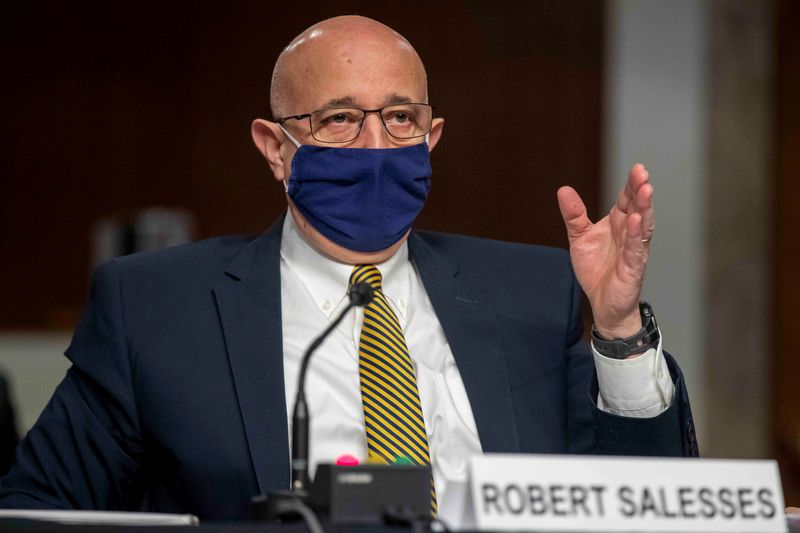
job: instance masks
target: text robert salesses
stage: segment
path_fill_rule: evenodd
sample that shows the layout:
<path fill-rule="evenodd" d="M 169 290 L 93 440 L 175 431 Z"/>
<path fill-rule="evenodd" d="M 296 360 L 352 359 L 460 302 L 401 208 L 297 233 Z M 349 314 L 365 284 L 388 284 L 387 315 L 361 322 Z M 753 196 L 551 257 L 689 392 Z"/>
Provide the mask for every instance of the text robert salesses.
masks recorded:
<path fill-rule="evenodd" d="M 491 483 L 481 485 L 482 504 L 486 514 L 532 515 L 537 516 L 546 515 L 572 517 L 603 517 L 614 503 L 619 515 L 628 518 L 665 518 L 740 519 L 773 518 L 778 509 L 773 491 L 767 488 L 741 487 L 675 487 L 668 489 L 656 486 L 635 487 L 622 485 L 611 490 L 605 485 L 576 485 L 562 484 L 542 485 L 536 484 L 499 486 Z"/>

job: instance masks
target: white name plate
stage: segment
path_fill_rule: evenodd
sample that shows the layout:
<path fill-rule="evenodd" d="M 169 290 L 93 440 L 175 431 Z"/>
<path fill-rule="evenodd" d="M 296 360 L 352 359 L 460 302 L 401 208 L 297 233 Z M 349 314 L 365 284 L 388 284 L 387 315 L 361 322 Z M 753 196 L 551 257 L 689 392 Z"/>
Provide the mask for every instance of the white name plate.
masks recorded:
<path fill-rule="evenodd" d="M 783 495 L 776 461 L 620 457 L 487 454 L 472 458 L 470 476 L 472 507 L 476 526 L 481 530 L 611 531 L 752 532 L 786 532 Z"/>

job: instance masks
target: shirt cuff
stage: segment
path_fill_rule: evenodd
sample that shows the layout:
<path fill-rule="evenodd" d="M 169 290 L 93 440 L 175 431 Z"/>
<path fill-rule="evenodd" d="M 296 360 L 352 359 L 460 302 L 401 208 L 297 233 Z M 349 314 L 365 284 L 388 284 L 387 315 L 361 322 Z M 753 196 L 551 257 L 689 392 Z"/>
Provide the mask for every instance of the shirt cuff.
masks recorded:
<path fill-rule="evenodd" d="M 599 394 L 597 400 L 598 409 L 622 416 L 637 418 L 648 418 L 657 416 L 670 406 L 674 393 L 674 386 L 662 350 L 662 339 L 659 331 L 659 341 L 657 346 L 632 359 L 615 359 L 601 355 L 592 345 L 599 386 Z"/>

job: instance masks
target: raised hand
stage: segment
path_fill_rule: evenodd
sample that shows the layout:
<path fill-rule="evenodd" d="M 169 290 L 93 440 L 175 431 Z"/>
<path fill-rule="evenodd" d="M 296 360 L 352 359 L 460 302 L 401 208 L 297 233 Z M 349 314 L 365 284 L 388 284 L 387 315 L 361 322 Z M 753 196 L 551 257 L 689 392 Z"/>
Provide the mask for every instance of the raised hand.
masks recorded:
<path fill-rule="evenodd" d="M 631 170 L 626 184 L 608 215 L 595 223 L 591 222 L 587 215 L 584 203 L 573 188 L 566 186 L 560 188 L 557 193 L 560 210 L 566 226 L 572 262 L 578 281 L 589 299 L 598 331 L 605 338 L 626 338 L 638 332 L 642 326 L 638 305 L 649 254 L 649 244 L 655 228 L 653 208 L 653 188 L 649 181 L 649 175 L 643 164 L 635 164 Z"/>

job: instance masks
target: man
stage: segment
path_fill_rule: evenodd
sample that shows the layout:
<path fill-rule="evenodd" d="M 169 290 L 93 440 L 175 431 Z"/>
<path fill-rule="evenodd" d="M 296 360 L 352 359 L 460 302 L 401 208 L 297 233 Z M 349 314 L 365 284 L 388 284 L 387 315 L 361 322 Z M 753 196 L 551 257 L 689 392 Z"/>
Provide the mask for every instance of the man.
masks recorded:
<path fill-rule="evenodd" d="M 428 154 L 441 138 L 444 121 L 431 116 L 424 67 L 406 39 L 378 22 L 359 17 L 337 17 L 312 26 L 292 41 L 274 67 L 271 100 L 275 121 L 255 120 L 252 126 L 253 139 L 288 196 L 288 214 L 257 239 L 222 238 L 160 252 L 119 258 L 100 267 L 94 276 L 91 300 L 67 354 L 74 365 L 18 451 L 16 467 L 0 484 L 0 506 L 160 510 L 188 512 L 210 519 L 245 518 L 250 496 L 289 486 L 288 410 L 294 396 L 299 360 L 310 339 L 327 326 L 346 302 L 348 286 L 362 280 L 374 286 L 376 299 L 362 311 L 350 313 L 315 357 L 308 375 L 308 398 L 312 419 L 312 465 L 348 453 L 364 460 L 431 463 L 434 476 L 432 502 L 446 500 L 449 482 L 464 480 L 468 456 L 480 452 L 599 453 L 697 455 L 690 410 L 678 368 L 663 352 L 649 308 L 639 306 L 639 296 L 654 228 L 651 186 L 644 166 L 635 165 L 611 215 L 592 225 L 575 190 L 564 187 L 557 194 L 570 242 L 570 257 L 555 250 L 409 230 L 427 195 L 430 173 Z M 593 307 L 596 347 L 608 355 L 592 354 L 581 342 L 578 287 L 570 265 Z"/>

